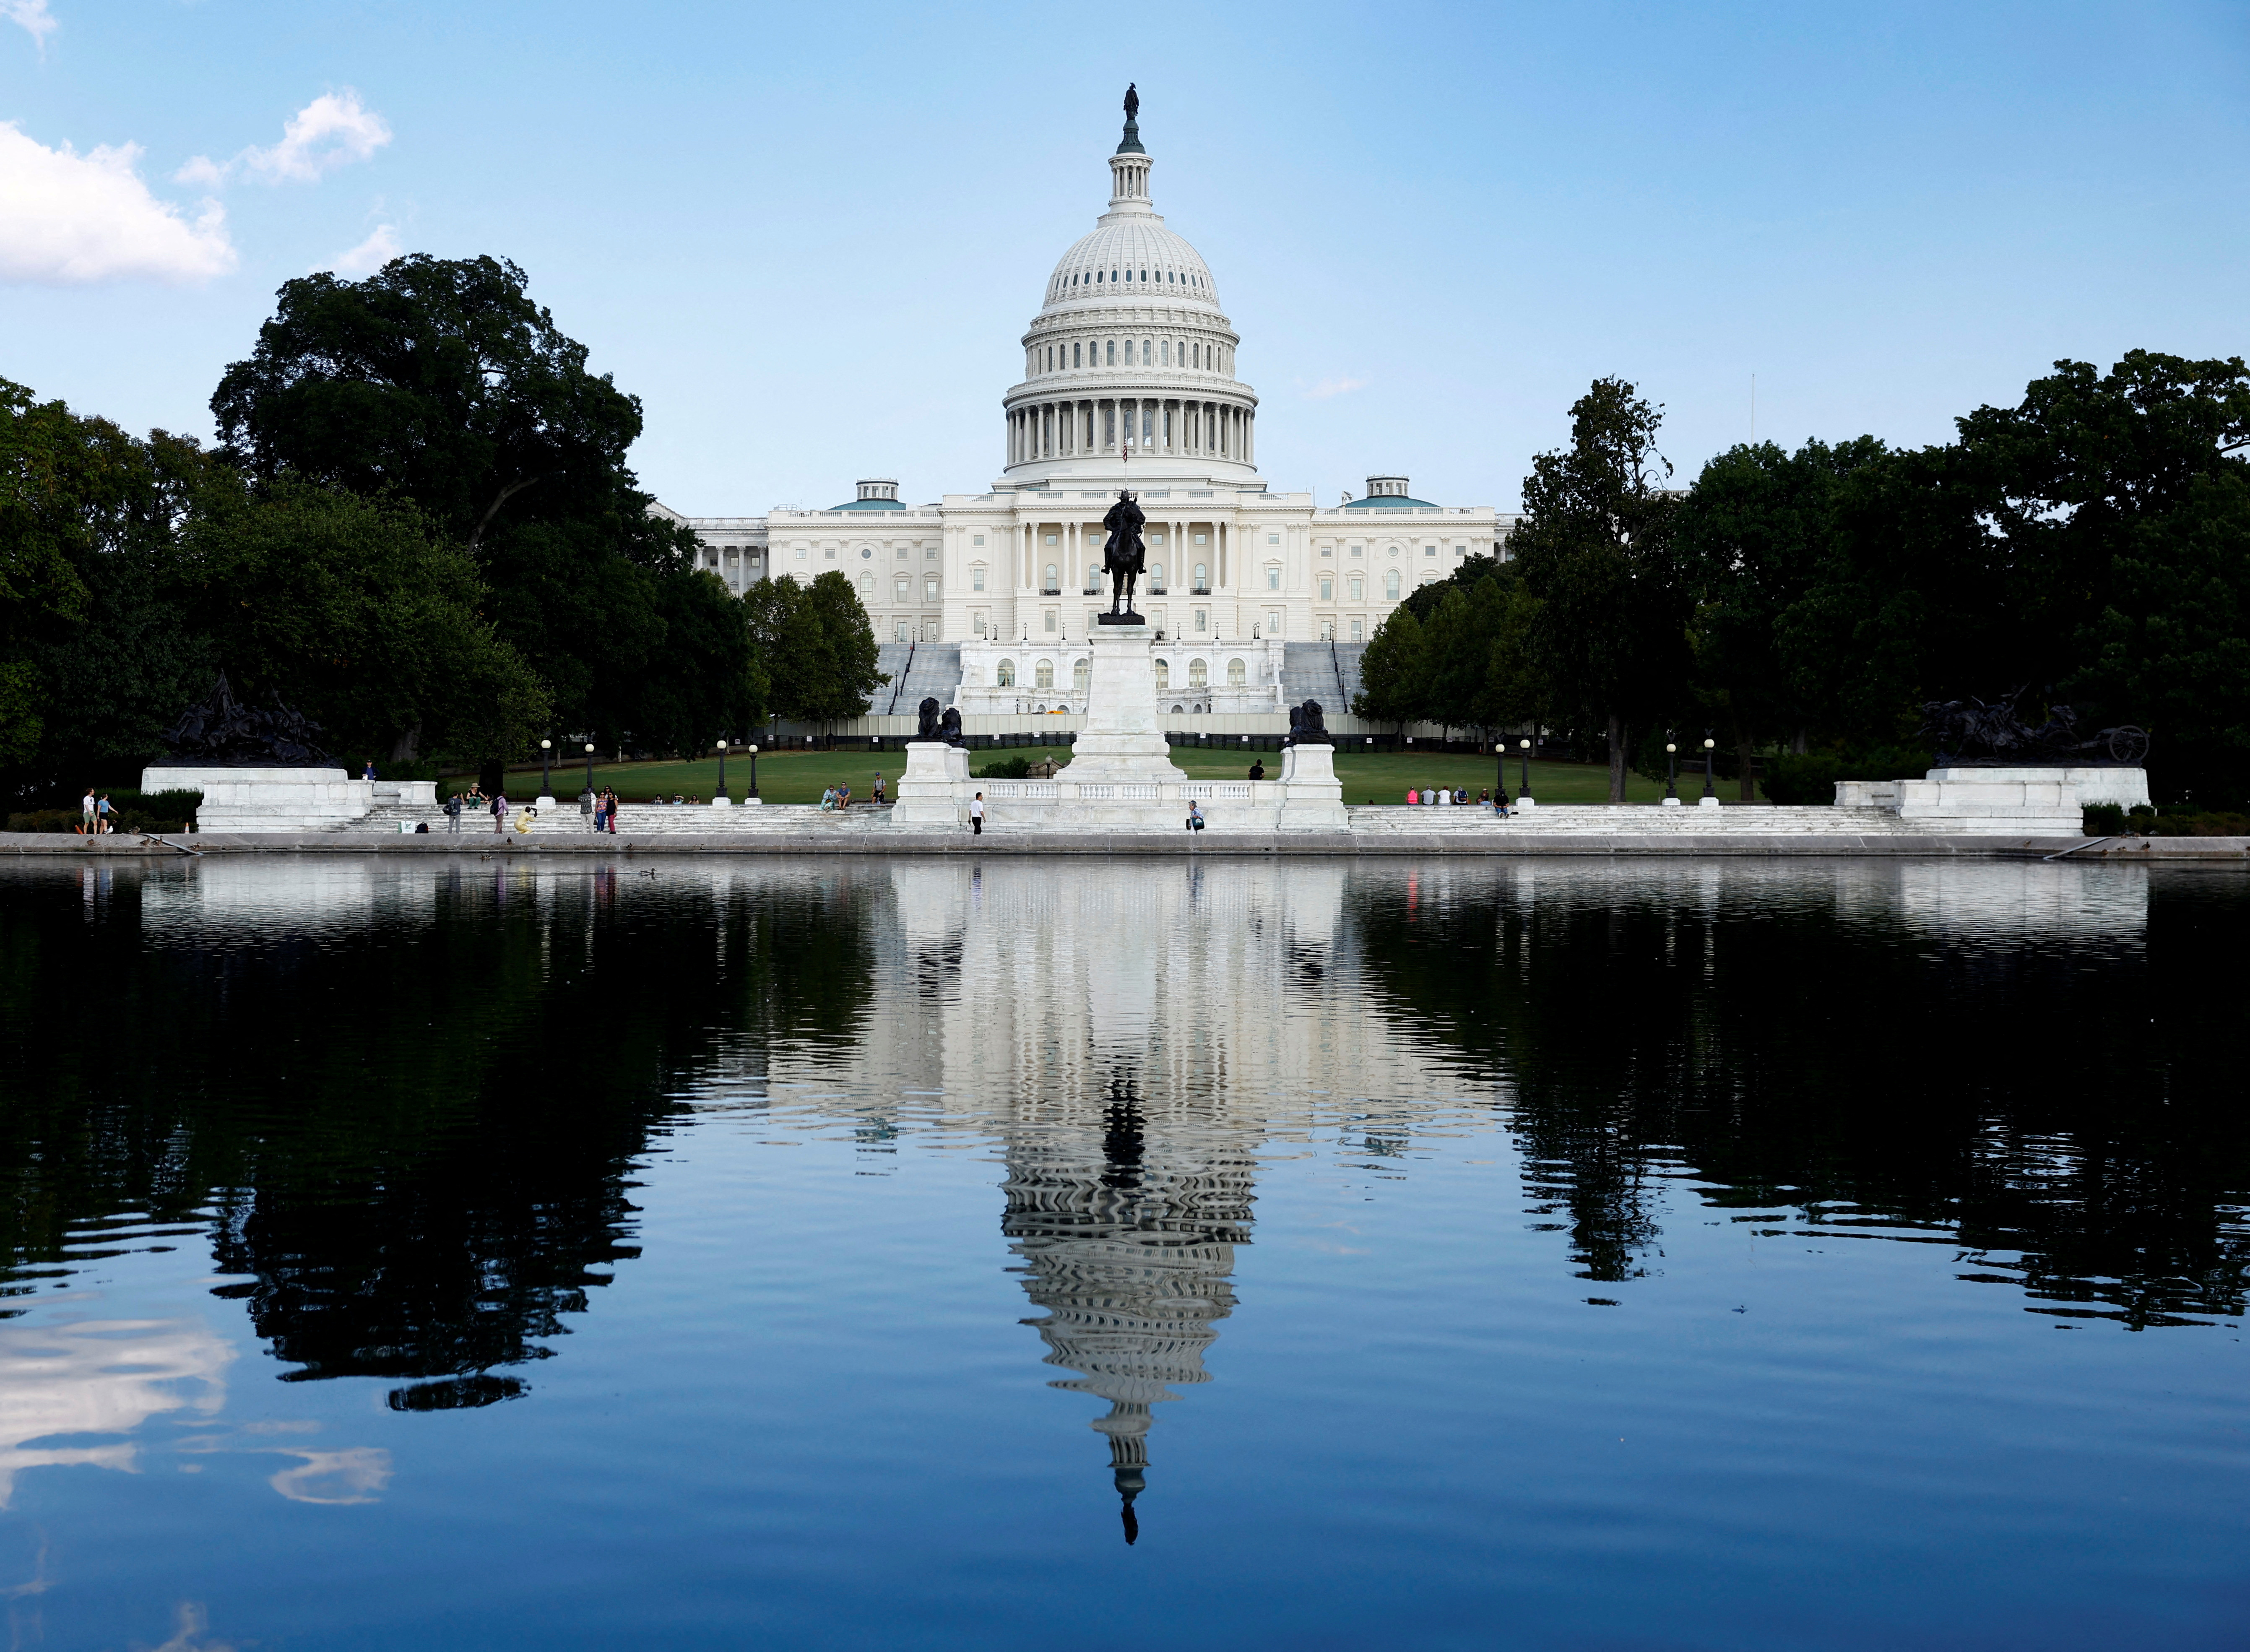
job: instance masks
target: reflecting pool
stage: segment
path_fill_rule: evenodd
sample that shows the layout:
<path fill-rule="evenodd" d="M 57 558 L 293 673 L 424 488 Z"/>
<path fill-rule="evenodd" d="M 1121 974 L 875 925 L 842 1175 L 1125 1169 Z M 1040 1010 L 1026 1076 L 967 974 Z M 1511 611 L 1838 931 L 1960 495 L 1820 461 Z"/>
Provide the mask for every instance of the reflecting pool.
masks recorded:
<path fill-rule="evenodd" d="M 0 1593 L 15 1648 L 2236 1648 L 2250 1614 L 2250 1419 L 2243 1335 L 2250 1141 L 2241 1075 L 2250 880 L 2227 870 L 2006 862 L 1039 862 L 1004 855 L 980 863 L 882 858 L 431 866 L 318 857 L 1 869 Z"/>

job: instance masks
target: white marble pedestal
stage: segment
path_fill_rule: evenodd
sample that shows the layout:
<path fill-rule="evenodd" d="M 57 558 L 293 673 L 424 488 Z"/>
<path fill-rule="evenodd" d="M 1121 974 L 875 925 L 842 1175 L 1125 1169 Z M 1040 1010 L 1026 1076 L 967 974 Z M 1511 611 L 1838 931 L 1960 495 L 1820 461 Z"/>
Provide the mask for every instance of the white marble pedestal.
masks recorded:
<path fill-rule="evenodd" d="M 970 784 L 967 750 L 937 742 L 911 742 L 906 746 L 907 764 L 899 778 L 889 820 L 894 826 L 965 826 Z"/>
<path fill-rule="evenodd" d="M 196 813 L 200 833 L 322 832 L 344 828 L 367 815 L 374 805 L 377 783 L 352 778 L 341 768 L 254 768 L 159 764 L 145 768 L 141 780 L 142 793 L 176 790 L 200 790 L 204 798 Z"/>
<path fill-rule="evenodd" d="M 1156 784 L 1185 782 L 1185 773 L 1171 762 L 1158 716 L 1150 626 L 1141 625 L 1097 625 L 1089 639 L 1092 654 L 1085 723 L 1073 740 L 1072 759 L 1056 778 L 1082 784 Z"/>
<path fill-rule="evenodd" d="M 1349 826 L 1341 785 L 1333 768 L 1334 746 L 1323 743 L 1292 745 L 1283 752 L 1280 784 L 1281 790 L 1279 825 L 1281 830 L 1343 829 Z"/>

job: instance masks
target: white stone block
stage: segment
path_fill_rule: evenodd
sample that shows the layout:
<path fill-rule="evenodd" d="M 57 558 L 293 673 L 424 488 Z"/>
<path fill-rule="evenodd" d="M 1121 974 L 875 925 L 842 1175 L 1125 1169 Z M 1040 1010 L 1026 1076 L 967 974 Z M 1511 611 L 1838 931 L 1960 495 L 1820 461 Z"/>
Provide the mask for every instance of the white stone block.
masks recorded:
<path fill-rule="evenodd" d="M 898 780 L 895 803 L 888 813 L 893 825 L 965 826 L 971 786 L 966 750 L 938 742 L 915 742 L 907 744 L 907 764 Z"/>
<path fill-rule="evenodd" d="M 1698 798 L 1697 807 L 1715 809 L 1722 806 L 1721 799 L 1715 795 L 1706 795 Z"/>
<path fill-rule="evenodd" d="M 1676 797 L 1667 797 L 1660 800 L 1662 805 L 1667 807 L 1680 807 L 1684 806 L 1683 800 Z"/>

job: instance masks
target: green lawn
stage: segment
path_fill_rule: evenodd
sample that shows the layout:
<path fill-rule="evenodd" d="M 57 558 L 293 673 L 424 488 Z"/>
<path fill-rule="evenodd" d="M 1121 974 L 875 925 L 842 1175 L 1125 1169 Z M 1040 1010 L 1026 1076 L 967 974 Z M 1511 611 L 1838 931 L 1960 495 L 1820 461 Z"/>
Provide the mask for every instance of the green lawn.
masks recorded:
<path fill-rule="evenodd" d="M 1467 790 L 1472 797 L 1494 784 L 1494 759 L 1461 754 L 1354 753 L 1340 744 L 1335 764 L 1347 804 L 1403 804 L 1407 788 L 1446 784 Z M 796 751 L 760 756 L 756 764 L 760 792 L 769 804 L 815 803 L 828 786 L 849 784 L 857 800 L 866 798 L 880 771 L 894 793 L 905 757 L 898 752 Z M 678 794 L 708 801 L 717 787 L 716 758 L 690 762 L 642 762 L 595 766 L 596 786 L 614 788 L 628 803 Z M 1607 772 L 1603 766 L 1536 760 L 1531 765 L 1534 796 L 1547 803 L 1596 803 L 1607 800 Z M 1185 747 L 1173 748 L 1173 761 L 1197 778 L 1246 777 L 1251 758 L 1247 756 Z M 1013 757 L 1067 758 L 1066 747 L 970 751 L 971 772 Z M 744 757 L 730 756 L 726 765 L 729 791 L 738 802 L 746 795 L 749 764 Z M 557 798 L 573 799 L 583 783 L 584 769 L 575 766 L 555 774 Z M 508 794 L 518 801 L 537 793 L 538 774 L 513 771 L 508 777 Z M 1662 785 L 1632 775 L 1628 781 L 1629 800 L 1652 803 L 1662 796 Z M 1691 800 L 1701 794 L 1701 776 L 1682 776 L 1681 795 Z M 1269 778 L 1279 778 L 1282 753 L 1261 752 Z M 466 787 L 472 777 L 456 775 L 442 784 L 439 795 Z M 1520 764 L 1509 758 L 1507 782 L 1512 796 L 1517 787 Z M 1733 800 L 1735 784 L 1721 781 L 1721 796 Z"/>

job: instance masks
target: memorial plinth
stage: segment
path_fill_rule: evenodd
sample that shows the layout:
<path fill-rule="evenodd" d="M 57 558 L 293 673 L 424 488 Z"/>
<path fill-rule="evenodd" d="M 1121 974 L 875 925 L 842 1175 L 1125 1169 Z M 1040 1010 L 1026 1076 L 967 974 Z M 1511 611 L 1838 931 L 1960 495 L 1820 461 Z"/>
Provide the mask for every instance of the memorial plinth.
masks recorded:
<path fill-rule="evenodd" d="M 1159 722 L 1150 626 L 1141 624 L 1100 625 L 1089 638 L 1091 660 L 1085 723 L 1073 742 L 1071 762 L 1055 778 L 1082 784 L 1156 784 L 1184 782 L 1188 776 L 1170 759 L 1170 749 Z"/>
<path fill-rule="evenodd" d="M 941 742 L 909 742 L 906 747 L 908 763 L 898 782 L 889 821 L 900 826 L 959 826 L 968 819 L 967 804 L 971 785 L 965 750 Z"/>

